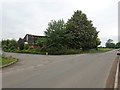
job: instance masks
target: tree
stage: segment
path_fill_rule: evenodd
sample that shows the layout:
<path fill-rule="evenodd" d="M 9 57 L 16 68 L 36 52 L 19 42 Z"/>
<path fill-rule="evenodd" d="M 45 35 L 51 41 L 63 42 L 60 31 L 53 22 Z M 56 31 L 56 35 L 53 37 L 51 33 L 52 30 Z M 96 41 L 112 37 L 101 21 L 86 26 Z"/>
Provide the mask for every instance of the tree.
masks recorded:
<path fill-rule="evenodd" d="M 114 44 L 112 39 L 108 39 L 106 43 L 106 47 L 109 48 L 115 48 L 115 42 Z"/>
<path fill-rule="evenodd" d="M 116 48 L 120 48 L 120 42 L 116 43 L 116 47 L 115 45 Z"/>
<path fill-rule="evenodd" d="M 24 48 L 24 40 L 21 38 L 19 38 L 18 43 L 17 41 L 19 50 L 23 50 Z"/>
<path fill-rule="evenodd" d="M 107 42 L 108 43 L 113 43 L 113 40 L 112 39 L 108 39 Z"/>
<path fill-rule="evenodd" d="M 98 37 L 96 40 L 95 47 L 97 51 L 98 49 L 98 45 L 102 44 L 101 43 L 100 39 Z"/>
<path fill-rule="evenodd" d="M 78 49 L 82 48 L 83 50 L 87 50 L 91 48 L 97 47 L 100 43 L 100 39 L 98 43 L 98 33 L 100 32 L 96 31 L 96 29 L 97 28 L 93 27 L 92 21 L 87 19 L 87 16 L 83 13 L 82 12 L 82 11 L 77 10 L 71 18 L 71 20 L 70 18 L 67 22 L 67 27 L 66 25 L 67 31 L 67 32 L 71 34 L 72 36 L 72 42 L 69 43 L 69 46 L 72 48 Z"/>
<path fill-rule="evenodd" d="M 46 42 L 46 38 L 38 38 L 35 43 L 37 43 L 35 44 L 41 47 L 43 47 Z"/>
<path fill-rule="evenodd" d="M 16 40 L 12 39 L 13 40 L 6 39 L 8 40 L 2 40 L 2 48 L 4 51 L 9 50 L 13 50 L 17 49 L 17 44 Z"/>
<path fill-rule="evenodd" d="M 20 43 L 22 44 L 19 44 L 19 50 L 24 50 L 24 43 Z"/>
<path fill-rule="evenodd" d="M 27 50 L 29 49 L 29 45 L 28 44 L 24 44 L 24 49 Z"/>
<path fill-rule="evenodd" d="M 46 46 L 46 37 L 44 38 L 38 38 L 35 42 L 37 46 L 40 46 L 38 48 L 41 52 Z"/>
<path fill-rule="evenodd" d="M 17 49 L 17 41 L 13 39 L 11 41 L 10 39 L 9 48 L 10 50 L 14 50 Z"/>
<path fill-rule="evenodd" d="M 8 45 L 7 40 L 2 40 L 1 44 L 2 42 L 2 50 L 5 51 L 8 49 Z"/>
<path fill-rule="evenodd" d="M 53 52 L 57 51 L 62 50 L 65 48 L 67 48 L 67 47 L 66 43 L 69 42 L 70 38 L 70 35 L 68 34 L 66 34 L 66 25 L 63 20 L 57 20 L 59 21 L 52 20 L 48 25 L 48 27 L 45 32 L 46 38 L 47 36 L 46 41 L 46 46 L 48 50 L 49 51 L 53 51 Z"/>

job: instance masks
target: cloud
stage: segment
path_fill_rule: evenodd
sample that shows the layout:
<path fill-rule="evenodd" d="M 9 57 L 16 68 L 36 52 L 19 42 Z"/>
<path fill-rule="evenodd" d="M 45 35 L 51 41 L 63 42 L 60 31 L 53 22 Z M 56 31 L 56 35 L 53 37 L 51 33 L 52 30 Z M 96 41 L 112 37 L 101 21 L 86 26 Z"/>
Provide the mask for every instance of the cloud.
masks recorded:
<path fill-rule="evenodd" d="M 39 35 L 43 35 L 45 30 L 46 30 L 48 23 L 49 22 L 52 20 L 64 19 L 66 23 L 66 21 L 71 18 L 71 17 L 76 10 L 81 10 L 87 15 L 88 19 L 93 21 L 94 26 L 98 28 L 96 29 L 101 32 L 99 34 L 100 39 L 103 41 L 103 45 L 106 40 L 105 38 L 107 37 L 108 39 L 113 37 L 114 40 L 117 41 L 117 37 L 118 29 L 117 30 L 118 24 L 117 25 L 118 17 L 117 19 L 118 13 L 117 14 L 118 6 L 117 8 L 118 3 L 118 0 L 76 0 L 53 0 L 16 0 L 4 0 L 2 4 L 2 28 L 3 34 L 2 38 L 6 39 L 9 38 L 13 38 L 17 39 L 20 37 L 25 37 L 23 36 L 27 33 Z"/>

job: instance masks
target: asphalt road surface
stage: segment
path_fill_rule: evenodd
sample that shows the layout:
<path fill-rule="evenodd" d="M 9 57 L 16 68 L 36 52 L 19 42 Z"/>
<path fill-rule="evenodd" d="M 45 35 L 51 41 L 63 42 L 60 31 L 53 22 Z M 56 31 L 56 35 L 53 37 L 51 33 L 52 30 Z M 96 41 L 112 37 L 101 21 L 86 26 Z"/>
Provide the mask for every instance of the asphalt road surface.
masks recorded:
<path fill-rule="evenodd" d="M 106 82 L 112 66 L 113 62 L 115 59 L 116 55 L 116 51 L 115 50 L 108 52 L 104 53 L 90 54 L 86 54 L 66 55 L 47 55 L 40 55 L 24 54 L 8 53 L 5 55 L 10 56 L 11 56 L 19 58 L 19 62 L 9 67 L 3 69 L 2 78 L 2 84 L 3 88 L 105 88 Z"/>

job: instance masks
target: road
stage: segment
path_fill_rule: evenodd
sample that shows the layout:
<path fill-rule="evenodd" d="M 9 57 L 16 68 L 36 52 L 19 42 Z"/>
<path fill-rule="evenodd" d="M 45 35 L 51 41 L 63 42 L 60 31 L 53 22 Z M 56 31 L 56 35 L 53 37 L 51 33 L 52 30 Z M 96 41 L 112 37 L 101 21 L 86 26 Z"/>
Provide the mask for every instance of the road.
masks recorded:
<path fill-rule="evenodd" d="M 9 67 L 3 69 L 2 78 L 3 88 L 105 88 L 106 82 L 112 66 L 113 62 L 115 59 L 116 55 L 116 51 L 115 50 L 108 52 L 104 53 L 90 54 L 86 54 L 66 55 L 47 55 L 49 56 L 41 55 L 24 54 L 8 53 L 5 55 L 9 56 L 13 56 L 19 58 L 19 62 Z"/>

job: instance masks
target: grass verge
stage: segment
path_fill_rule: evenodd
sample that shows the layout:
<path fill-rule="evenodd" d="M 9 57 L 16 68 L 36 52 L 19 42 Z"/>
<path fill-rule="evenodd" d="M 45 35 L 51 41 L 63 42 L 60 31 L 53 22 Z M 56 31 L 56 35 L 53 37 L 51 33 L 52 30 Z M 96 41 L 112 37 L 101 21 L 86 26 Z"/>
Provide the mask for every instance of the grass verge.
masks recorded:
<path fill-rule="evenodd" d="M 90 54 L 94 53 L 92 54 L 96 53 L 100 53 L 107 52 L 112 50 L 114 49 L 108 48 L 98 48 L 98 50 L 92 49 L 88 51 L 83 51 L 83 53 L 92 53 Z"/>
<path fill-rule="evenodd" d="M 2 67 L 2 68 L 13 64 L 18 61 L 16 58 L 8 57 L 3 57 L 1 58 L 0 59 L 0 67 Z"/>
<path fill-rule="evenodd" d="M 98 48 L 98 50 L 95 49 L 91 49 L 87 51 L 83 51 L 80 49 L 66 49 L 57 51 L 53 50 L 49 50 L 48 53 L 50 55 L 66 55 L 75 54 L 79 54 L 90 53 L 88 54 L 100 53 L 107 52 L 112 50 L 114 49 L 108 48 Z M 32 54 L 39 54 L 44 55 L 47 53 L 45 52 L 41 52 L 38 50 L 34 49 L 31 49 L 27 50 L 19 50 L 11 51 L 15 53 L 19 53 Z M 9 50 L 9 52 L 10 52 L 10 51 Z"/>
<path fill-rule="evenodd" d="M 98 48 L 98 50 L 94 49 L 86 50 L 88 51 L 83 51 L 80 49 L 70 49 L 64 50 L 54 51 L 50 50 L 52 51 L 49 51 L 49 55 L 64 55 L 77 54 L 89 54 L 102 53 L 107 52 L 112 50 L 114 49 L 106 48 Z"/>

